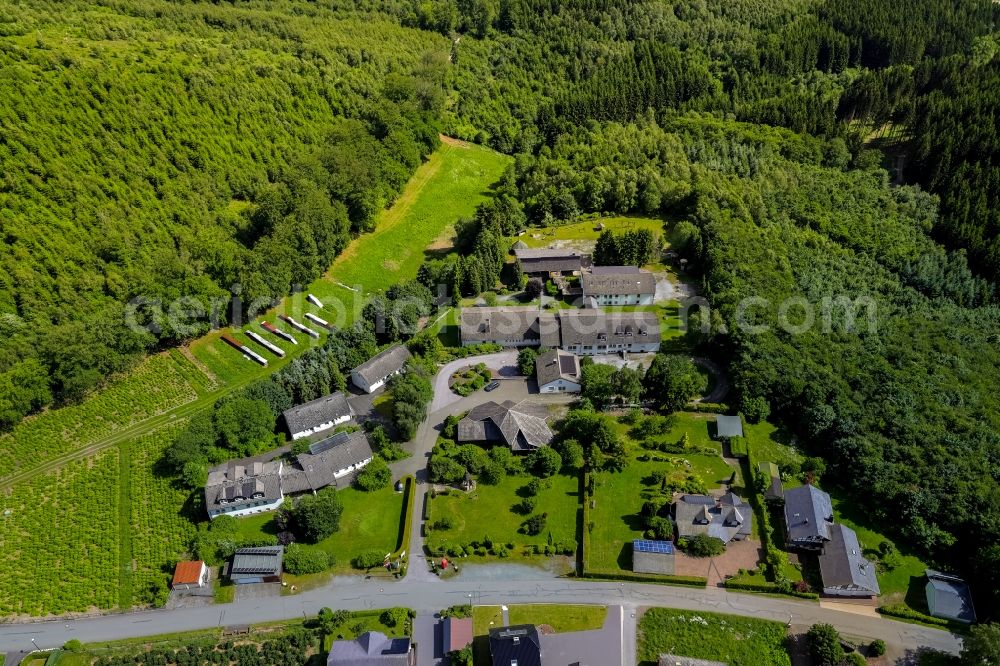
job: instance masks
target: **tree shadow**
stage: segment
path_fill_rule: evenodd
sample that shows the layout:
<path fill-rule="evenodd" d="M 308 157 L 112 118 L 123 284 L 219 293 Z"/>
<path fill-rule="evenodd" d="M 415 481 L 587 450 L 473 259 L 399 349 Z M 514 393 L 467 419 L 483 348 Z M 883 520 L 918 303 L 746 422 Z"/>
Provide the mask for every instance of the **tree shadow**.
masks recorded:
<path fill-rule="evenodd" d="M 620 570 L 625 571 L 632 571 L 632 545 L 630 541 L 623 544 L 616 561 Z"/>

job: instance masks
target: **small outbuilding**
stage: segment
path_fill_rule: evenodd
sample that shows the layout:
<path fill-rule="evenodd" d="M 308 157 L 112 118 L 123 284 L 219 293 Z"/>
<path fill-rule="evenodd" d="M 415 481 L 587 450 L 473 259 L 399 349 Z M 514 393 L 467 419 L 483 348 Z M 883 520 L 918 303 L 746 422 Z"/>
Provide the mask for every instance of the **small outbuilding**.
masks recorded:
<path fill-rule="evenodd" d="M 283 546 L 269 546 L 265 547 L 244 548 L 236 550 L 230 567 L 229 576 L 232 583 L 241 584 L 280 582 L 282 575 Z"/>
<path fill-rule="evenodd" d="M 675 570 L 675 550 L 674 545 L 671 541 L 649 540 L 638 539 L 633 541 L 632 548 L 633 572 L 651 574 L 672 575 Z"/>
<path fill-rule="evenodd" d="M 443 650 L 445 654 L 461 650 L 472 643 L 473 639 L 473 624 L 471 618 L 463 618 L 449 617 L 444 619 L 442 630 L 443 630 Z"/>
<path fill-rule="evenodd" d="M 738 416 L 717 415 L 716 419 L 716 433 L 718 438 L 723 439 L 730 439 L 734 437 L 744 437 L 742 419 Z"/>
<path fill-rule="evenodd" d="M 579 393 L 581 389 L 581 371 L 578 355 L 554 349 L 539 355 L 536 359 L 536 378 L 540 393 Z"/>
<path fill-rule="evenodd" d="M 351 377 L 353 383 L 360 389 L 367 393 L 372 393 L 383 386 L 393 376 L 401 373 L 412 356 L 404 345 L 394 345 L 384 350 L 352 370 Z"/>
<path fill-rule="evenodd" d="M 972 623 L 977 621 L 970 590 L 964 580 L 955 576 L 928 569 L 926 573 L 928 581 L 925 587 L 926 597 L 930 615 L 939 618 L 965 623 Z"/>
<path fill-rule="evenodd" d="M 182 561 L 177 563 L 171 585 L 172 589 L 179 590 L 205 587 L 208 581 L 209 575 L 208 569 L 204 561 L 198 560 L 196 561 Z"/>
<path fill-rule="evenodd" d="M 759 473 L 768 481 L 764 491 L 765 498 L 770 500 L 783 498 L 783 490 L 778 466 L 772 462 L 761 462 L 758 466 Z"/>

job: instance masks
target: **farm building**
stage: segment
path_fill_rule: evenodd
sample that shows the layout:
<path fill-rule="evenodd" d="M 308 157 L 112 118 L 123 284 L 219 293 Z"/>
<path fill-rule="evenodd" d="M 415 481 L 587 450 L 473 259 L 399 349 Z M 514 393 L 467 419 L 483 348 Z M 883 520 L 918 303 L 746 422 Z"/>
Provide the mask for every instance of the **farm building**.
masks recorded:
<path fill-rule="evenodd" d="M 673 543 L 669 541 L 661 541 L 638 539 L 632 542 L 632 570 L 637 573 L 658 574 L 669 575 L 674 573 L 675 559 L 675 551 Z"/>
<path fill-rule="evenodd" d="M 463 618 L 449 617 L 444 619 L 442 627 L 443 635 L 443 652 L 446 654 L 452 652 L 461 650 L 472 643 L 473 639 L 473 625 L 472 618 Z"/>
<path fill-rule="evenodd" d="M 833 523 L 833 509 L 830 495 L 807 483 L 807 485 L 787 490 L 784 494 L 785 501 L 784 512 L 786 524 L 787 544 L 792 547 L 810 550 L 821 550 L 831 538 L 831 527 Z"/>
<path fill-rule="evenodd" d="M 416 655 L 414 647 L 409 637 L 390 638 L 378 631 L 370 631 L 362 634 L 353 640 L 337 640 L 333 642 L 327 657 L 327 666 L 414 666 L 416 662 Z M 426 646 L 432 651 L 434 646 Z"/>
<path fill-rule="evenodd" d="M 508 627 L 489 629 L 489 641 L 490 653 L 493 666 L 541 666 L 541 646 L 537 629 L 531 625 L 517 625 Z"/>
<path fill-rule="evenodd" d="M 830 541 L 825 545 L 823 553 L 818 557 L 819 561 L 824 594 L 833 596 L 856 597 L 869 597 L 876 596 L 881 592 L 876 578 L 875 565 L 864 557 L 856 533 L 851 529 L 841 524 L 833 524 L 830 529 Z"/>
<path fill-rule="evenodd" d="M 576 393 L 581 392 L 581 372 L 579 359 L 576 355 L 558 350 L 551 350 L 539 355 L 536 359 L 536 378 L 540 393 L 555 393 L 559 392 Z"/>
<path fill-rule="evenodd" d="M 705 495 L 685 494 L 673 504 L 678 537 L 688 537 L 702 534 L 719 539 L 727 544 L 732 540 L 740 541 L 750 536 L 752 529 L 753 509 L 738 496 L 730 491 L 718 499 Z"/>
<path fill-rule="evenodd" d="M 960 578 L 929 569 L 925 572 L 929 580 L 925 586 L 926 597 L 930 616 L 966 623 L 972 623 L 977 621 L 970 590 L 967 584 Z"/>
<path fill-rule="evenodd" d="M 411 357 L 410 353 L 403 345 L 396 345 L 390 347 L 353 369 L 351 373 L 352 382 L 360 389 L 367 393 L 371 393 L 383 386 L 391 377 L 402 372 Z"/>
<path fill-rule="evenodd" d="M 214 518 L 221 515 L 243 516 L 277 509 L 283 501 L 281 482 L 282 464 L 279 460 L 271 462 L 252 462 L 246 465 L 230 462 L 211 469 L 205 486 L 205 502 L 209 517 Z"/>
<path fill-rule="evenodd" d="M 172 589 L 179 590 L 205 587 L 208 581 L 209 575 L 208 569 L 204 561 L 198 560 L 196 561 L 182 561 L 177 563 L 171 585 Z"/>
<path fill-rule="evenodd" d="M 353 413 L 344 393 L 339 391 L 291 408 L 283 412 L 283 417 L 293 440 L 299 439 L 328 429 L 346 422 L 352 418 Z"/>
<path fill-rule="evenodd" d="M 579 273 L 585 265 L 589 265 L 589 258 L 577 251 L 568 249 L 541 249 L 515 248 L 514 253 L 523 274 L 544 277 L 555 275 Z"/>
<path fill-rule="evenodd" d="M 337 485 L 337 481 L 350 475 L 367 465 L 374 458 L 374 452 L 366 434 L 362 430 L 349 433 L 339 433 L 311 445 L 308 453 L 298 454 L 295 465 L 287 467 L 282 477 L 282 491 L 289 494 L 300 492 L 315 491 L 328 486 Z"/>
<path fill-rule="evenodd" d="M 284 550 L 284 546 L 269 546 L 265 547 L 243 548 L 235 551 L 229 570 L 229 578 L 233 584 L 245 584 L 275 582 L 280 582 L 282 575 L 282 562 Z"/>
<path fill-rule="evenodd" d="M 590 272 L 585 272 L 580 276 L 583 298 L 591 303 L 590 307 L 653 305 L 656 287 L 655 275 L 634 266 L 594 266 Z"/>
<path fill-rule="evenodd" d="M 462 443 L 484 442 L 505 444 L 515 452 L 528 452 L 549 444 L 554 435 L 546 422 L 547 409 L 543 406 L 535 407 L 526 403 L 516 403 L 506 400 L 502 405 L 492 400 L 475 407 L 457 424 L 457 440 Z"/>

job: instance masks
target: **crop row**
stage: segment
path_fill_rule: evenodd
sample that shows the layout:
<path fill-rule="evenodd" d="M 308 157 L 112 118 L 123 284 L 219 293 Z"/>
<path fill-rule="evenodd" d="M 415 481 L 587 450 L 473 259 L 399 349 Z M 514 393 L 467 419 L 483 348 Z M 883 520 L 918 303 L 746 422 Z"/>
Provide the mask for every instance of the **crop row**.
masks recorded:
<path fill-rule="evenodd" d="M 196 392 L 181 372 L 176 360 L 167 354 L 159 354 L 146 359 L 133 370 L 79 404 L 45 412 L 22 422 L 11 432 L 0 436 L 0 448 L 5 454 L 0 460 L 0 476 L 5 476 L 28 464 L 36 464 L 82 447 L 122 428 L 166 410 L 196 399 Z"/>
<path fill-rule="evenodd" d="M 0 497 L 0 550 L 5 554 L 0 560 L 0 615 L 18 614 L 35 615 L 84 611 L 90 608 L 110 608 L 118 603 L 119 529 L 119 473 L 118 450 L 110 449 L 88 460 L 74 462 L 50 474 L 36 477 L 29 482 L 16 486 L 9 495 Z"/>

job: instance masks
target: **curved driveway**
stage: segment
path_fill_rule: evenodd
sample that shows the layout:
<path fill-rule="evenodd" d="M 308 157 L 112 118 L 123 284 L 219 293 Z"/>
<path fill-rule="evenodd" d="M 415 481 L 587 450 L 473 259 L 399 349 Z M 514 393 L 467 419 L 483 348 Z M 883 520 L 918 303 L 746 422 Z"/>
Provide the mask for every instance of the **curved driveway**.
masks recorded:
<path fill-rule="evenodd" d="M 444 365 L 439 371 L 434 380 L 434 396 L 427 412 L 434 413 L 455 402 L 460 401 L 461 397 L 449 390 L 449 381 L 452 374 L 462 368 L 470 365 L 484 363 L 491 369 L 505 375 L 516 375 L 517 352 L 513 350 L 507 350 L 501 352 L 455 360 Z"/>

